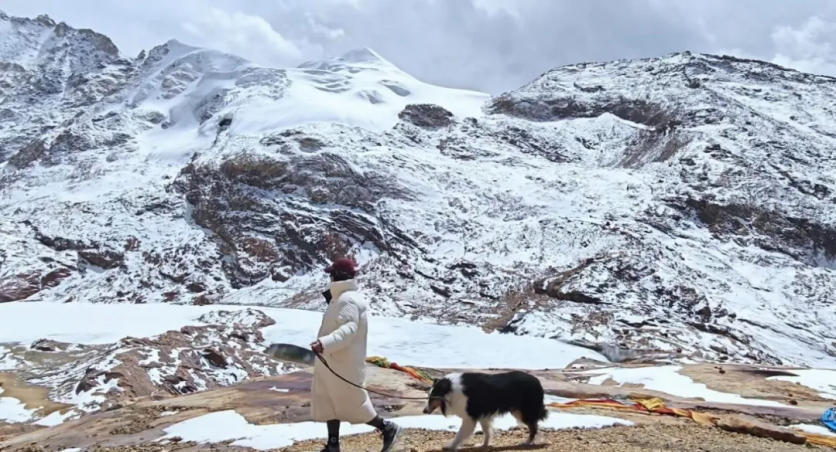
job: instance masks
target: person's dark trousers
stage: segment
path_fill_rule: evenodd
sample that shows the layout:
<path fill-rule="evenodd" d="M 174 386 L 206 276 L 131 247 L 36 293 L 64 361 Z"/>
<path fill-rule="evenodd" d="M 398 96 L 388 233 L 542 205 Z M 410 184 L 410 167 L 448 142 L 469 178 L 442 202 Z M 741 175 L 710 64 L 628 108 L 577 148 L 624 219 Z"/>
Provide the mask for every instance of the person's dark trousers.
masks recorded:
<path fill-rule="evenodd" d="M 396 439 L 400 432 L 400 428 L 392 422 L 387 422 L 378 416 L 377 416 L 366 424 L 374 427 L 384 434 L 384 450 L 388 451 Z M 340 420 L 330 420 L 326 422 L 328 433 L 328 441 L 326 447 L 322 452 L 340 452 L 339 436 Z"/>

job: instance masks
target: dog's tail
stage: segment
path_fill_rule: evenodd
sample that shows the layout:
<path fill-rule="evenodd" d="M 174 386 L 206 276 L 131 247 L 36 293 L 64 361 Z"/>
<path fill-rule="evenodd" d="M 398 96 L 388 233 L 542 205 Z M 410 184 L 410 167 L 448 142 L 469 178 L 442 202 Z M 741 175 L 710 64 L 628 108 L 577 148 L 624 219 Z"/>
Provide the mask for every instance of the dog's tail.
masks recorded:
<path fill-rule="evenodd" d="M 540 421 L 544 421 L 549 415 L 549 411 L 544 404 L 542 407 L 541 405 L 540 411 L 538 415 L 538 420 Z"/>

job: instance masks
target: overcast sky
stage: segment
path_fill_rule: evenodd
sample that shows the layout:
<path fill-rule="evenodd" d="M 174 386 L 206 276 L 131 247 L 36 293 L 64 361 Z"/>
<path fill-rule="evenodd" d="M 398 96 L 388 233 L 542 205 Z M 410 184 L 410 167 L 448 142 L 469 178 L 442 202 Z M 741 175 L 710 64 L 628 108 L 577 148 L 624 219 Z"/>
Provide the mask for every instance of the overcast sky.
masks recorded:
<path fill-rule="evenodd" d="M 302 61 L 333 56 L 354 48 L 369 46 L 406 71 L 426 82 L 498 93 L 518 87 L 554 66 L 578 62 L 656 56 L 687 50 L 762 59 L 809 72 L 836 75 L 836 0 L 2 0 L 0 6 L 7 14 L 32 17 L 43 13 L 78 28 L 91 28 L 110 36 L 123 52 L 131 56 L 173 38 L 189 44 L 231 52 L 267 66 L 296 66 Z"/>

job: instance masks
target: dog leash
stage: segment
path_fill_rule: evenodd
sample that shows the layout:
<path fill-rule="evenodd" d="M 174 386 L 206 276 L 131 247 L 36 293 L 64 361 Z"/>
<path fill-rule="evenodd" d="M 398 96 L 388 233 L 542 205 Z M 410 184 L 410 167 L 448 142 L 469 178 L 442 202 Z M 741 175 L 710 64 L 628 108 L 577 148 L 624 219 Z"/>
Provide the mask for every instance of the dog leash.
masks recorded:
<path fill-rule="evenodd" d="M 365 390 L 368 392 L 376 394 L 384 397 L 405 400 L 426 400 L 434 398 L 444 399 L 440 397 L 412 397 L 398 396 L 391 394 L 384 393 L 363 387 L 348 380 L 340 375 L 332 369 L 325 358 L 320 354 L 320 353 L 313 351 L 316 356 L 330 372 L 343 381 L 354 387 Z"/>

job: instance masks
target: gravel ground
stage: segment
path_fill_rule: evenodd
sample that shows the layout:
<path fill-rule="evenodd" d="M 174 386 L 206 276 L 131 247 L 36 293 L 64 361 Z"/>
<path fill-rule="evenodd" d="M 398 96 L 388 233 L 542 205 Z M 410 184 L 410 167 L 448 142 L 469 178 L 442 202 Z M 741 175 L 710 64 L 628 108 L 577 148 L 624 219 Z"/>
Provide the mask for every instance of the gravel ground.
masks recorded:
<path fill-rule="evenodd" d="M 525 430 L 495 432 L 490 449 L 495 452 L 503 451 L 522 450 L 573 452 L 621 452 L 680 451 L 723 452 L 727 451 L 754 452 L 773 452 L 813 450 L 829 451 L 833 450 L 811 446 L 802 446 L 739 434 L 729 433 L 716 428 L 709 428 L 690 423 L 678 425 L 649 425 L 588 430 L 542 431 L 536 446 L 529 448 L 519 446 L 527 437 Z M 455 437 L 454 433 L 414 430 L 407 430 L 401 438 L 398 449 L 403 452 L 440 451 L 442 446 Z M 342 438 L 341 447 L 342 452 L 378 452 L 382 443 L 378 434 L 368 434 Z M 300 443 L 282 450 L 286 452 L 319 452 L 325 442 L 320 440 Z M 478 450 L 483 438 L 479 435 L 471 438 L 460 451 Z"/>
<path fill-rule="evenodd" d="M 650 424 L 631 427 L 621 427 L 587 430 L 542 431 L 535 447 L 524 447 L 520 445 L 527 437 L 525 430 L 495 432 L 490 452 L 518 451 L 559 452 L 658 452 L 664 451 L 705 452 L 832 452 L 832 449 L 809 445 L 802 446 L 741 434 L 729 433 L 716 428 L 705 427 L 692 423 L 677 424 Z M 86 450 L 94 452 L 240 452 L 244 449 L 223 444 L 199 445 L 192 442 L 166 445 L 148 444 L 114 447 L 94 447 Z M 454 433 L 420 430 L 405 430 L 395 452 L 440 452 L 442 446 L 454 438 Z M 379 452 L 382 441 L 377 433 L 344 437 L 341 441 L 341 451 L 346 452 Z M 318 452 L 323 449 L 324 439 L 298 443 L 290 447 L 276 450 L 284 452 Z M 481 434 L 477 434 L 461 448 L 460 452 L 480 452 Z M 19 451 L 21 452 L 48 452 L 43 448 L 34 444 Z"/>

